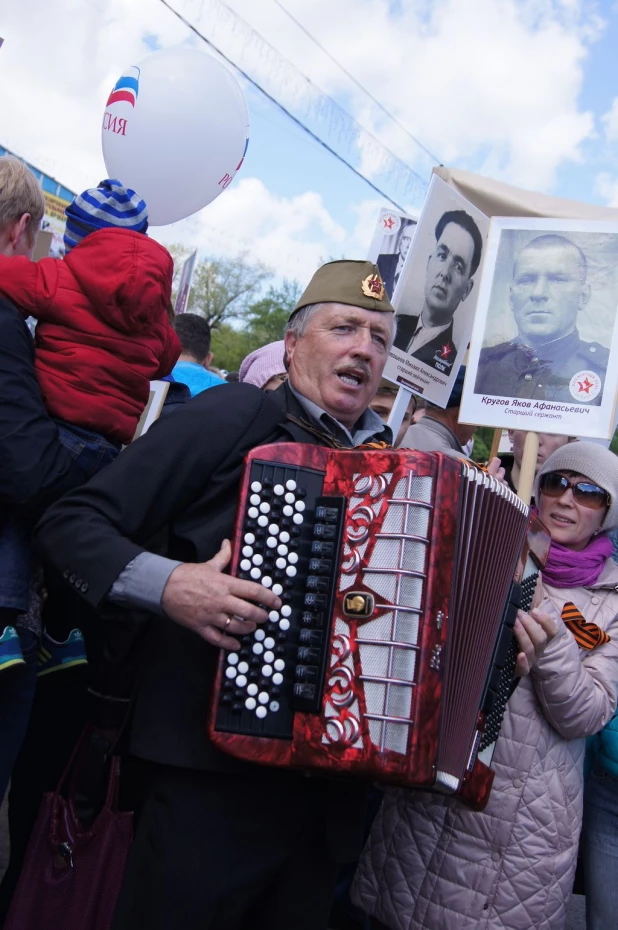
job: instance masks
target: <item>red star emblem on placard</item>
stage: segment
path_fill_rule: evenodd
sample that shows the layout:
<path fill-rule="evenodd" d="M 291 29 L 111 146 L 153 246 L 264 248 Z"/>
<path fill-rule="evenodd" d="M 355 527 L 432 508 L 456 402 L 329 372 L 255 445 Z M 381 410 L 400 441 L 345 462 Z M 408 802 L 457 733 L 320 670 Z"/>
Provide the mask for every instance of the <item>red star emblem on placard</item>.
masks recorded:
<path fill-rule="evenodd" d="M 589 393 L 591 388 L 593 387 L 593 383 L 586 377 L 584 381 L 578 381 L 578 391 L 582 393 Z"/>
<path fill-rule="evenodd" d="M 394 220 L 392 217 L 388 217 L 384 219 L 384 227 L 390 229 L 392 229 L 394 225 Z"/>
<path fill-rule="evenodd" d="M 449 356 L 452 352 L 452 347 L 448 344 L 446 344 L 441 347 L 440 352 L 440 357 L 445 359 L 449 357 Z"/>

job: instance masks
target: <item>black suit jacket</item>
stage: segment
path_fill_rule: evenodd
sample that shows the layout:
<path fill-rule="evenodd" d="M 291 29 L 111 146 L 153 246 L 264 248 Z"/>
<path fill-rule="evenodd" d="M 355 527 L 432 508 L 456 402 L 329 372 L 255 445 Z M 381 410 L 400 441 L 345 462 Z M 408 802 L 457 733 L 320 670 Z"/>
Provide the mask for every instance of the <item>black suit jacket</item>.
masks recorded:
<path fill-rule="evenodd" d="M 422 346 L 418 351 L 411 353 L 411 357 L 416 358 L 447 376 L 451 373 L 453 364 L 456 358 L 457 350 L 453 340 L 453 325 L 452 320 L 449 327 L 428 343 Z M 419 317 L 406 314 L 402 314 L 397 316 L 397 331 L 394 346 L 405 352 L 417 328 Z"/>
<path fill-rule="evenodd" d="M 392 298 L 395 287 L 395 275 L 400 256 L 398 252 L 390 254 L 385 253 L 379 255 L 376 262 L 382 278 L 387 296 Z"/>
<path fill-rule="evenodd" d="M 202 562 L 216 554 L 224 538 L 232 536 L 244 456 L 257 445 L 279 441 L 319 442 L 315 435 L 286 420 L 288 414 L 307 419 L 286 383 L 276 392 L 262 392 L 247 383 L 213 387 L 187 402 L 174 416 L 155 423 L 145 436 L 133 443 L 105 470 L 50 509 L 38 527 L 38 541 L 45 558 L 94 606 L 99 606 L 125 566 L 143 550 L 158 551 L 181 561 Z M 206 721 L 218 651 L 191 632 L 168 619 L 151 615 L 141 644 L 140 671 L 129 745 L 136 756 L 164 764 L 197 769 L 253 774 L 257 767 L 221 753 L 206 737 Z M 364 787 L 348 783 L 336 784 L 334 796 L 348 816 L 361 805 Z M 340 836 L 344 845 L 360 843 L 359 822 L 354 821 Z M 356 798 L 356 805 L 343 804 L 343 798 Z"/>

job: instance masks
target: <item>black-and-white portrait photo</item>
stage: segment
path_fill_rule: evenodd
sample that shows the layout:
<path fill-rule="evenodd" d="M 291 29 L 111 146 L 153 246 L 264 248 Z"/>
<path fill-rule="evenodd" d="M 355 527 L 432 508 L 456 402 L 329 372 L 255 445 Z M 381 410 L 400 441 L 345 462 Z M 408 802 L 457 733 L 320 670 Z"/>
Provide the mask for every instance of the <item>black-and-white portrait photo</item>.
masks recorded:
<path fill-rule="evenodd" d="M 484 395 L 483 406 L 497 405 L 489 398 L 510 398 L 508 405 L 513 412 L 540 411 L 545 419 L 577 413 L 567 432 L 580 435 L 586 408 L 613 408 L 616 360 L 611 364 L 618 305 L 618 226 L 605 222 L 566 220 L 505 218 L 492 220 L 478 311 L 471 347 L 467 379 L 477 400 Z M 548 422 L 528 427 L 547 432 Z"/>
<path fill-rule="evenodd" d="M 368 256 L 369 260 L 377 264 L 388 296 L 391 300 L 403 270 L 417 225 L 417 219 L 409 215 L 390 210 L 382 209 L 380 213 L 373 236 Z"/>

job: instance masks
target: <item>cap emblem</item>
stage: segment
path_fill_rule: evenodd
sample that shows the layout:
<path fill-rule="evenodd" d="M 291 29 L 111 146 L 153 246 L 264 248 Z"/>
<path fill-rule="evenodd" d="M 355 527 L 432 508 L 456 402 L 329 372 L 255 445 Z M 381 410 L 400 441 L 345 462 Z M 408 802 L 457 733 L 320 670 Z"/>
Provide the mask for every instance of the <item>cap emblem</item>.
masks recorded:
<path fill-rule="evenodd" d="M 374 273 L 367 276 L 362 283 L 362 292 L 364 296 L 373 298 L 379 301 L 383 299 L 385 294 L 383 281 L 378 273 Z"/>

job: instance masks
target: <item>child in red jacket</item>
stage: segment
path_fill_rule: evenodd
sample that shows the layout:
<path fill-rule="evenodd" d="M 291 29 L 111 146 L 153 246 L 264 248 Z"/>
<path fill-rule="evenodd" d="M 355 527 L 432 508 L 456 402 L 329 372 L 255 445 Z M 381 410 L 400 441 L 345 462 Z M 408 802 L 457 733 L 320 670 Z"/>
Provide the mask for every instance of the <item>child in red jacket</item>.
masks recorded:
<path fill-rule="evenodd" d="M 65 259 L 45 258 L 35 264 L 24 257 L 0 257 L 0 294 L 12 301 L 23 314 L 38 319 L 35 335 L 35 367 L 45 406 L 58 425 L 60 441 L 71 451 L 86 480 L 117 456 L 123 444 L 130 442 L 149 396 L 149 381 L 169 375 L 182 349 L 168 318 L 174 262 L 168 251 L 146 235 L 148 224 L 146 203 L 133 191 L 125 189 L 117 180 L 106 180 L 75 198 L 66 210 Z M 31 570 L 29 531 L 17 517 L 4 517 L 0 531 L 0 561 L 11 566 L 10 580 L 0 585 L 0 615 L 27 611 Z M 0 639 L 0 668 L 12 662 L 6 629 Z"/>

